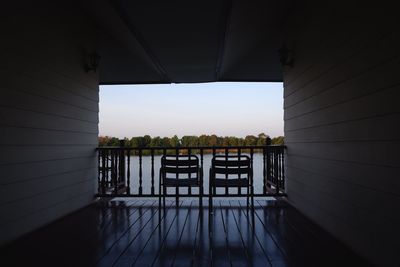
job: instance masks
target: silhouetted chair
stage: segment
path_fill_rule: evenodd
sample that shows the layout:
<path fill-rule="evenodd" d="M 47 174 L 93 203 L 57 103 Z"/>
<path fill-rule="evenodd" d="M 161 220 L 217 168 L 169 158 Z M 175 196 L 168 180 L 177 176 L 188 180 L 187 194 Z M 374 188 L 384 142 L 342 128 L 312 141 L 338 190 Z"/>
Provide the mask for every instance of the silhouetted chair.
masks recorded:
<path fill-rule="evenodd" d="M 245 155 L 217 155 L 212 158 L 212 164 L 210 169 L 209 182 L 209 209 L 212 213 L 213 202 L 212 198 L 216 193 L 216 189 L 219 187 L 226 187 L 224 188 L 235 187 L 240 189 L 244 187 L 247 188 L 246 196 L 247 198 L 247 208 L 249 208 L 249 198 L 251 198 L 251 207 L 254 207 L 254 201 L 253 194 L 254 196 L 253 179 L 253 171 L 251 165 L 251 161 L 249 157 Z"/>
<path fill-rule="evenodd" d="M 161 207 L 161 198 L 163 198 L 163 205 L 165 208 L 165 200 L 167 193 L 167 187 L 173 187 L 177 188 L 182 187 L 199 187 L 199 197 L 200 205 L 202 205 L 203 185 L 203 174 L 201 169 L 199 165 L 199 158 L 195 155 L 165 155 L 161 157 L 161 162 L 159 188 L 160 192 L 159 197 L 159 204 Z M 178 205 L 179 195 L 176 195 L 176 200 Z"/>

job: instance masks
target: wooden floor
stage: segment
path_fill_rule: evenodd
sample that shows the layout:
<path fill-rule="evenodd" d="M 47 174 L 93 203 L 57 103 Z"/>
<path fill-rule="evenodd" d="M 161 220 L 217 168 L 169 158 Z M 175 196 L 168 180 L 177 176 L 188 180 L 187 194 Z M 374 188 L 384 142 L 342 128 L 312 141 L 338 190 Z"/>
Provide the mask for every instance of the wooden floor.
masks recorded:
<path fill-rule="evenodd" d="M 1 266 L 363 266 L 367 264 L 285 202 L 276 200 L 256 199 L 254 212 L 247 212 L 244 200 L 214 200 L 214 212 L 210 220 L 207 205 L 200 210 L 198 200 L 187 199 L 179 202 L 178 208 L 173 201 L 167 201 L 167 209 L 159 211 L 157 200 L 117 200 L 101 201 L 55 222 L 20 239 L 13 243 L 1 248 Z"/>

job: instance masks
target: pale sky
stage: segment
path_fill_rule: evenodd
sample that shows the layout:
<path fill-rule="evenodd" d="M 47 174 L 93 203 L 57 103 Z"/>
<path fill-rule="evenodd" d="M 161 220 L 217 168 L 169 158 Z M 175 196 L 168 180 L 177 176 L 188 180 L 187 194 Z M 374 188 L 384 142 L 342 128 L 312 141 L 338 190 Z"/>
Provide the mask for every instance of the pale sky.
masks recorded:
<path fill-rule="evenodd" d="M 142 136 L 147 134 L 151 136 L 172 136 L 176 134 L 180 137 L 187 135 L 215 134 L 219 136 L 232 136 L 243 137 L 247 135 L 256 135 L 263 132 L 273 137 L 283 135 L 283 83 L 248 83 L 236 82 L 234 83 L 214 83 L 147 85 L 106 85 L 100 86 L 100 95 L 99 134 L 113 136 L 121 138 L 125 137 Z"/>

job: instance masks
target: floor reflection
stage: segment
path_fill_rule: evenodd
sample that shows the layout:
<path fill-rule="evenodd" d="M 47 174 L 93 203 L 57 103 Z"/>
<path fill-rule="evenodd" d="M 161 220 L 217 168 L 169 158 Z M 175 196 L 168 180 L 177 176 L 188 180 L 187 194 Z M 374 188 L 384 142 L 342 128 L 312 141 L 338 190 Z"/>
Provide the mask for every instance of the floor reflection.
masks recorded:
<path fill-rule="evenodd" d="M 166 206 L 160 208 L 156 199 L 116 199 L 107 201 L 101 201 L 49 225 L 3 248 L 1 252 L 3 262 L 10 262 L 10 266 L 190 266 L 306 266 L 314 265 L 335 266 L 350 262 L 356 264 L 365 263 L 342 245 L 282 200 L 264 199 L 256 200 L 254 209 L 247 209 L 245 200 L 215 200 L 212 214 L 205 204 L 201 209 L 198 200 L 182 199 L 177 203 L 168 200 Z"/>

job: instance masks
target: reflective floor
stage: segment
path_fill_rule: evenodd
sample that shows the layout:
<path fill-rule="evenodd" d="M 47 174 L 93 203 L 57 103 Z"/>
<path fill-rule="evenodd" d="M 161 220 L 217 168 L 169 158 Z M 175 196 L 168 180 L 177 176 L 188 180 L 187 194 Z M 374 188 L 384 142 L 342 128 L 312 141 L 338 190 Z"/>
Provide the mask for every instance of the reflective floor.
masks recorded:
<path fill-rule="evenodd" d="M 1 266 L 8 266 L 366 266 L 365 262 L 344 246 L 306 218 L 283 200 L 263 199 L 255 199 L 255 210 L 247 210 L 245 200 L 214 200 L 214 210 L 210 219 L 207 204 L 200 210 L 198 200 L 185 199 L 180 201 L 177 207 L 175 201 L 167 201 L 166 208 L 160 210 L 156 200 L 115 199 L 108 201 L 99 201 L 95 204 L 81 210 L 32 233 L 1 249 Z"/>

